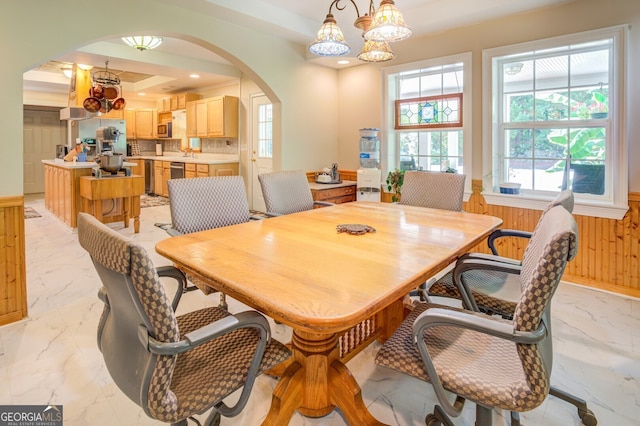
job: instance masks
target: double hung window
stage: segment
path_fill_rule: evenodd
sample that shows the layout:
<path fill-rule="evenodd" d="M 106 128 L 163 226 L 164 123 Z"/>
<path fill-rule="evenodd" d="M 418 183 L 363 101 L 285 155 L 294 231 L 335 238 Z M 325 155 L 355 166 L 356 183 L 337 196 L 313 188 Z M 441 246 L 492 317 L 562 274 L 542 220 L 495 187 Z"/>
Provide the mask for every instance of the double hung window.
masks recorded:
<path fill-rule="evenodd" d="M 582 214 L 610 217 L 621 217 L 627 207 L 627 178 L 626 147 L 621 127 L 623 111 L 623 47 L 624 29 L 619 27 L 483 51 L 484 90 L 484 179 L 485 195 L 492 203 L 540 208 L 561 189 L 568 188 L 573 190 Z M 520 184 L 520 196 L 500 196 L 500 187 L 504 182 Z"/>
<path fill-rule="evenodd" d="M 385 169 L 443 171 L 465 173 L 470 173 L 471 71 L 471 54 L 467 53 L 388 68 L 384 70 L 385 93 L 386 141 L 386 151 L 382 161 Z M 470 188 L 470 179 L 467 179 L 467 187 Z"/>

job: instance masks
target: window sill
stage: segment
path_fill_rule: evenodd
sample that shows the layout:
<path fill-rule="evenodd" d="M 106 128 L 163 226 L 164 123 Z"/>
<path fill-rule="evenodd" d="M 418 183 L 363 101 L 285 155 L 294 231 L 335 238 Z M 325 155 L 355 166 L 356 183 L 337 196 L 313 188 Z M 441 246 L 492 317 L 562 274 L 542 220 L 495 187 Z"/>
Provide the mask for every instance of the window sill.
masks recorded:
<path fill-rule="evenodd" d="M 485 200 L 488 204 L 536 210 L 544 210 L 551 200 L 550 198 L 543 198 L 526 195 L 511 195 L 483 192 L 482 194 Z M 588 216 L 619 220 L 623 218 L 628 209 L 628 205 L 617 205 L 594 202 L 586 202 L 583 200 L 576 200 L 573 213 L 577 215 Z"/>

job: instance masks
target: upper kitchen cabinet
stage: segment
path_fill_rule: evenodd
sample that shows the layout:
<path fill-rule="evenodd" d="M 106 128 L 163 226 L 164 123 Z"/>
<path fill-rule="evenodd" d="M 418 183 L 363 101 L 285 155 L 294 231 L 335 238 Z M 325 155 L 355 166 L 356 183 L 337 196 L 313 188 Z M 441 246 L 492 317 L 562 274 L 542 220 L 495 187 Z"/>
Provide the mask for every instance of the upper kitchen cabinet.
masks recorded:
<path fill-rule="evenodd" d="M 174 95 L 170 97 L 170 103 L 171 111 L 180 110 L 186 110 L 188 102 L 197 100 L 201 99 L 201 95 L 194 93 L 184 93 L 180 94 Z"/>
<path fill-rule="evenodd" d="M 136 139 L 136 109 L 125 109 L 124 113 L 124 117 L 126 124 L 126 139 Z"/>
<path fill-rule="evenodd" d="M 230 137 L 234 138 L 238 136 L 238 98 L 230 96 L 221 96 L 207 99 L 207 117 L 208 137 Z"/>
<path fill-rule="evenodd" d="M 165 97 L 165 98 L 158 99 L 157 104 L 157 112 L 160 113 L 170 112 L 171 110 L 171 101 L 169 97 Z"/>
<path fill-rule="evenodd" d="M 231 96 L 220 96 L 187 102 L 186 114 L 187 120 L 187 137 L 213 138 L 226 137 L 234 138 L 238 137 L 238 106 L 239 98 Z"/>
<path fill-rule="evenodd" d="M 136 138 L 141 139 L 153 139 L 157 137 L 157 111 L 154 109 L 136 109 L 135 112 L 135 126 Z"/>

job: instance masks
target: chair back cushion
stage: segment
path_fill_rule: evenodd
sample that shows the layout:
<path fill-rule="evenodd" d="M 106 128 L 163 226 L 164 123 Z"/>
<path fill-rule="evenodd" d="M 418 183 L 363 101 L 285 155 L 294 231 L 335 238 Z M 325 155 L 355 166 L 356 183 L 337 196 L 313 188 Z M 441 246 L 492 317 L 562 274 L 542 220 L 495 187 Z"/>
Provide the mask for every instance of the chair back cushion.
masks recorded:
<path fill-rule="evenodd" d="M 306 175 L 304 171 L 298 170 L 293 171 L 284 171 L 261 174 L 258 176 L 261 186 L 267 212 L 272 213 L 276 213 L 284 215 L 313 209 L 314 202 Z"/>
<path fill-rule="evenodd" d="M 544 211 L 543 214 L 552 208 L 559 205 L 563 206 L 569 213 L 572 213 L 574 208 L 574 195 L 573 191 L 569 189 L 565 189 L 558 194 L 555 199 L 551 201 Z"/>
<path fill-rule="evenodd" d="M 416 171 L 406 171 L 404 177 L 403 184 L 401 190 L 400 204 L 456 211 L 461 211 L 462 207 L 464 191 L 464 185 L 466 176 L 462 174 L 438 172 Z"/>
<path fill-rule="evenodd" d="M 173 228 L 184 234 L 232 225 L 250 221 L 250 214 L 244 182 L 241 176 L 224 176 L 222 177 L 208 177 L 181 179 L 172 179 L 167 181 L 172 223 Z"/>
<path fill-rule="evenodd" d="M 520 278 L 521 290 L 521 296 L 514 312 L 514 325 L 517 330 L 526 331 L 534 331 L 538 326 L 543 313 L 549 307 L 551 299 L 561 279 L 568 260 L 573 258 L 577 249 L 577 225 L 572 215 L 562 206 L 556 206 L 551 209 L 542 217 L 527 246 L 524 253 Z"/>
<path fill-rule="evenodd" d="M 169 411 L 178 405 L 174 394 L 169 390 L 170 380 L 175 364 L 175 356 L 153 356 L 140 342 L 138 336 L 138 325 L 143 325 L 153 337 L 163 342 L 177 342 L 180 337 L 177 321 L 169 300 L 152 262 L 144 248 L 124 237 L 88 214 L 80 213 L 78 219 L 78 238 L 81 245 L 90 255 L 108 297 L 98 329 L 98 345 L 103 355 L 108 370 L 116 385 L 131 399 L 156 419 L 158 411 Z"/>

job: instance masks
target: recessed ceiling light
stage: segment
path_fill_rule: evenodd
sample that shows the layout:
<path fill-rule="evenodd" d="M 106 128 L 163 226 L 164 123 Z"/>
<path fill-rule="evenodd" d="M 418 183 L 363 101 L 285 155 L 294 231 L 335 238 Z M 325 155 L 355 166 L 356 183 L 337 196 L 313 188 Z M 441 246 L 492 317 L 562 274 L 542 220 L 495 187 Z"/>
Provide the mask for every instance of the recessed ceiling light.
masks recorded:
<path fill-rule="evenodd" d="M 189 77 L 192 78 L 197 79 L 195 78 L 200 78 L 200 76 L 199 75 L 194 73 L 195 74 L 190 74 Z"/>
<path fill-rule="evenodd" d="M 348 64 L 351 62 L 348 60 L 340 60 L 336 62 L 338 63 L 336 64 L 343 65 Z"/>
<path fill-rule="evenodd" d="M 144 96 L 147 94 L 143 92 L 139 92 L 138 95 L 140 96 Z"/>

